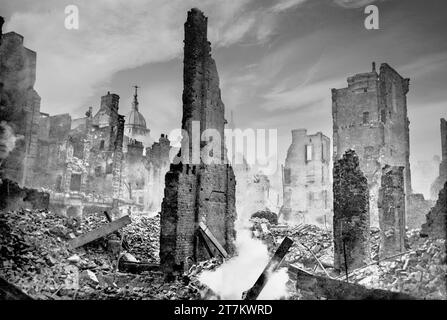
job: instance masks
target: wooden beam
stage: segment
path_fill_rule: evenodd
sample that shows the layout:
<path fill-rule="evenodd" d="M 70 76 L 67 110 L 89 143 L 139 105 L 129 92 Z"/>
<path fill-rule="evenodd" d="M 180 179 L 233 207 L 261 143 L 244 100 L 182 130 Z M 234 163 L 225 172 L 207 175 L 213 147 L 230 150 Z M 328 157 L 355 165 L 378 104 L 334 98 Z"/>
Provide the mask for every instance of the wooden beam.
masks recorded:
<path fill-rule="evenodd" d="M 116 233 L 122 240 L 122 247 L 127 250 L 130 251 L 130 247 L 127 241 L 121 233 L 120 231 L 116 231 Z M 109 223 L 113 221 L 113 220 L 110 215 L 107 211 L 104 211 L 104 214 Z"/>
<path fill-rule="evenodd" d="M 198 236 L 198 240 L 202 242 L 209 256 L 209 258 L 213 258 L 216 256 L 214 252 L 211 248 L 209 244 L 209 240 L 206 235 L 202 229 L 199 229 L 199 231 L 197 235 Z"/>
<path fill-rule="evenodd" d="M 131 218 L 127 215 L 120 218 L 109 223 L 103 225 L 96 229 L 86 233 L 76 238 L 69 241 L 70 247 L 74 249 L 82 246 L 95 240 L 106 236 L 110 234 L 131 223 Z"/>
<path fill-rule="evenodd" d="M 33 300 L 32 298 L 23 292 L 18 288 L 4 279 L 0 277 L 0 300 Z"/>
<path fill-rule="evenodd" d="M 408 294 L 379 289 L 370 289 L 358 284 L 333 279 L 312 274 L 293 265 L 290 265 L 288 270 L 291 278 L 296 279 L 296 288 L 302 291 L 306 295 L 316 298 L 324 298 L 332 300 L 413 300 L 418 299 Z"/>
<path fill-rule="evenodd" d="M 204 233 L 217 249 L 221 255 L 225 258 L 228 258 L 229 256 L 225 249 L 223 247 L 214 236 L 208 228 L 203 222 L 200 222 L 199 225 L 200 228 Z"/>
<path fill-rule="evenodd" d="M 130 273 L 137 274 L 141 273 L 145 271 L 159 271 L 160 269 L 160 264 L 141 262 L 137 262 L 123 261 L 121 258 L 118 265 L 119 272 L 126 272 Z"/>
<path fill-rule="evenodd" d="M 247 291 L 243 293 L 243 300 L 256 300 L 268 281 L 268 277 L 279 268 L 283 259 L 288 252 L 293 243 L 292 239 L 285 237 L 281 244 L 276 251 L 272 258 L 267 265 L 264 270 L 255 283 L 252 288 Z"/>

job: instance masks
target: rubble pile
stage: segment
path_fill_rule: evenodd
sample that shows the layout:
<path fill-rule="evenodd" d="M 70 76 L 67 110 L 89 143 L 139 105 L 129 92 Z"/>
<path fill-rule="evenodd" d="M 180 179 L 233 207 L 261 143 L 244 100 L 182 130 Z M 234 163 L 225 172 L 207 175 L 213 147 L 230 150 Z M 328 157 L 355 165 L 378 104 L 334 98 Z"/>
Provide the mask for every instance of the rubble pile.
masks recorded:
<path fill-rule="evenodd" d="M 278 244 L 286 236 L 292 239 L 294 243 L 284 261 L 291 264 L 296 264 L 310 271 L 321 272 L 324 270 L 316 269 L 318 263 L 315 258 L 316 256 L 324 267 L 333 267 L 333 243 L 332 232 L 328 230 L 320 228 L 314 225 L 299 225 L 292 228 L 286 228 L 282 227 L 270 229 Z"/>
<path fill-rule="evenodd" d="M 349 282 L 360 284 L 368 288 L 374 288 L 406 293 L 415 297 L 425 299 L 447 299 L 446 286 L 447 263 L 446 258 L 445 240 L 420 237 L 420 229 L 414 229 L 407 232 L 406 252 L 379 261 L 380 230 L 376 228 L 371 228 L 370 233 L 371 257 L 371 264 L 367 266 L 349 272 Z M 290 228 L 285 225 L 272 226 L 264 219 L 252 219 L 253 225 L 253 235 L 257 238 L 262 240 L 269 246 L 273 246 L 272 242 L 278 245 L 286 236 L 292 239 L 294 243 L 285 259 L 286 263 L 294 265 L 313 274 L 325 276 L 345 281 L 345 276 L 336 272 L 333 267 L 333 245 L 332 232 L 313 225 L 300 225 L 296 227 Z M 319 260 L 324 270 L 320 266 L 315 257 Z M 264 228 L 267 227 L 267 231 L 263 233 Z M 259 227 L 263 224 L 263 228 Z"/>
<path fill-rule="evenodd" d="M 64 226 L 64 219 L 45 211 L 24 209 L 16 211 L 0 211 L 0 255 L 2 259 L 0 271 L 0 276 L 11 282 L 20 288 L 26 293 L 34 298 L 43 299 L 49 299 L 60 288 L 65 284 L 71 272 L 71 264 L 67 259 L 70 255 L 66 242 L 70 230 Z"/>
<path fill-rule="evenodd" d="M 447 263 L 446 258 L 445 239 L 437 239 L 421 238 L 419 235 L 420 229 L 415 229 L 407 232 L 408 245 L 409 249 L 403 254 L 391 259 L 379 261 L 375 264 L 366 267 L 355 272 L 349 279 L 354 282 L 370 287 L 406 293 L 418 298 L 425 299 L 447 299 L 446 285 Z"/>
<path fill-rule="evenodd" d="M 164 281 L 164 274 L 156 271 L 147 271 L 137 275 L 117 272 L 117 257 L 109 252 L 104 245 L 104 239 L 99 239 L 77 249 L 70 249 L 67 242 L 74 237 L 97 228 L 100 224 L 107 223 L 106 217 L 100 214 L 87 216 L 81 225 L 71 220 L 47 211 L 23 209 L 24 210 L 0 212 L 0 254 L 2 258 L 0 276 L 20 289 L 34 299 L 55 300 L 80 299 L 199 299 L 209 291 L 197 281 L 197 273 L 216 267 L 219 262 L 214 260 L 202 263 L 192 269 L 183 278 L 169 283 Z M 159 217 L 133 217 L 133 223 L 120 230 L 125 235 L 133 254 L 141 260 L 157 261 Z M 112 238 L 116 235 L 110 235 L 106 238 Z"/>
<path fill-rule="evenodd" d="M 159 263 L 160 226 L 160 217 L 158 214 L 154 217 L 140 216 L 131 216 L 132 223 L 122 229 L 130 248 L 130 252 L 140 261 L 146 261 L 155 263 Z"/>

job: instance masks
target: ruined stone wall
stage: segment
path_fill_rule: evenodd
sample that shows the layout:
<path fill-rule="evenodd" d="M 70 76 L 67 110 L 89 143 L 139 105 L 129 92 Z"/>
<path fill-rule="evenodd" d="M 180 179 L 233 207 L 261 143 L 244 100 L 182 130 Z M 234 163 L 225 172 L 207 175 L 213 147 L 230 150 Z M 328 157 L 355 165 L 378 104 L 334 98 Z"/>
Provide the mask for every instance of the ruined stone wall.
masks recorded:
<path fill-rule="evenodd" d="M 183 163 L 171 165 L 170 171 L 166 174 L 164 196 L 161 214 L 160 257 L 162 269 L 169 274 L 176 269 L 183 269 L 187 267 L 188 263 L 202 260 L 208 258 L 201 241 L 197 238 L 199 222 L 204 222 L 220 243 L 230 254 L 234 251 L 233 241 L 235 237 L 234 222 L 236 218 L 235 205 L 235 178 L 231 166 L 224 164 L 206 164 L 202 162 L 197 165 L 190 165 L 189 161 L 192 157 L 193 140 L 183 138 L 181 153 Z M 224 105 L 220 98 L 219 80 L 215 63 L 210 54 L 210 44 L 207 39 L 207 19 L 199 9 L 193 9 L 188 12 L 188 17 L 185 24 L 183 109 L 182 128 L 192 137 L 192 121 L 200 121 L 200 134 L 207 129 L 215 129 L 220 134 L 221 142 L 221 158 L 224 158 L 224 127 L 225 123 L 224 114 Z"/>
<path fill-rule="evenodd" d="M 284 186 L 283 187 L 284 192 L 283 197 L 284 201 L 280 213 L 286 221 L 297 223 L 307 223 L 323 225 L 326 219 L 328 223 L 331 219 L 332 203 L 330 177 L 330 139 L 319 132 L 313 135 L 308 135 L 305 129 L 292 130 L 292 143 L 288 150 L 283 173 Z"/>
<path fill-rule="evenodd" d="M 346 270 L 346 266 L 349 271 L 367 264 L 370 258 L 370 247 L 369 243 L 370 233 L 370 227 L 368 185 L 366 178 L 360 169 L 359 159 L 353 150 L 347 150 L 341 159 L 335 161 L 334 166 L 333 186 L 334 200 L 333 235 L 334 233 L 334 267 L 338 270 Z"/>
<path fill-rule="evenodd" d="M 367 177 L 370 193 L 371 225 L 379 226 L 377 201 L 380 184 L 381 169 L 385 165 L 404 166 L 405 192 L 407 196 L 411 193 L 411 180 L 409 160 L 409 122 L 407 116 L 406 98 L 409 80 L 403 78 L 387 64 L 382 64 L 378 75 L 374 66 L 372 72 L 358 74 L 348 78 L 348 87 L 341 89 L 332 89 L 333 115 L 333 130 L 334 160 L 340 159 L 344 152 L 349 149 L 355 150 L 359 157 L 361 169 Z"/>
<path fill-rule="evenodd" d="M 422 226 L 421 235 L 430 237 L 434 238 L 447 239 L 447 181 L 443 188 L 439 193 L 438 199 L 435 205 L 426 216 L 426 222 Z"/>
<path fill-rule="evenodd" d="M 15 32 L 10 32 L 2 35 L 2 43 L 0 47 L 0 117 L 11 130 L 16 138 L 15 147 L 1 163 L 1 169 L 3 176 L 24 185 L 29 185 L 32 181 L 32 172 L 37 154 L 37 142 L 39 130 L 40 106 L 40 97 L 33 88 L 36 76 L 36 53 L 23 46 L 23 37 Z"/>
<path fill-rule="evenodd" d="M 416 194 L 414 193 L 407 197 L 406 212 L 407 212 L 406 217 L 406 226 L 410 229 L 414 229 L 421 228 L 422 224 L 426 222 L 426 215 L 435 204 L 435 201 L 431 200 L 426 200 L 423 194 Z"/>
<path fill-rule="evenodd" d="M 406 232 L 405 227 L 405 203 L 404 180 L 404 167 L 386 166 L 382 170 L 381 183 L 381 187 L 379 190 L 379 199 L 378 204 L 380 228 L 380 248 L 379 255 L 381 259 L 397 254 L 401 252 L 405 251 L 405 236 Z"/>
<path fill-rule="evenodd" d="M 445 119 L 441 119 L 440 124 L 441 137 L 441 141 L 442 157 L 441 162 L 439 165 L 439 176 L 434 182 L 431 187 L 431 195 L 432 199 L 436 199 L 444 184 L 447 180 L 447 122 Z"/>

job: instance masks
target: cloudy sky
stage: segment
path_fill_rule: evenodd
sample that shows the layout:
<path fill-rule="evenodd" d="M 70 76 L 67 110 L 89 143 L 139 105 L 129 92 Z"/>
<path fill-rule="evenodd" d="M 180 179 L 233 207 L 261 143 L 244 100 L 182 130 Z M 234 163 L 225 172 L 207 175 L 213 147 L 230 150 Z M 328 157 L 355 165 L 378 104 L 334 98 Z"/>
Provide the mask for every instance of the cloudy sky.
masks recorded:
<path fill-rule="evenodd" d="M 283 162 L 291 137 L 290 129 L 307 128 L 310 133 L 320 131 L 332 138 L 331 97 L 330 89 L 345 87 L 347 76 L 371 70 L 371 61 L 388 63 L 404 76 L 411 78 L 408 100 L 412 161 L 430 159 L 440 151 L 439 117 L 447 117 L 447 92 L 446 88 L 447 68 L 447 3 L 442 0 L 250 0 L 125 0 L 69 0 L 0 0 L 0 13 L 6 20 L 4 31 L 15 31 L 25 36 L 25 46 L 37 51 L 38 63 L 36 88 L 42 98 L 42 111 L 52 114 L 68 112 L 75 116 L 83 116 L 89 105 L 98 108 L 101 95 L 109 91 L 120 94 L 120 112 L 126 114 L 129 110 L 132 97 L 132 84 L 140 85 L 140 107 L 155 138 L 178 127 L 181 121 L 182 65 L 183 26 L 188 8 L 199 7 L 209 18 L 209 34 L 221 81 L 222 94 L 229 118 L 229 110 L 233 110 L 236 125 L 241 128 L 278 128 L 279 146 L 279 161 Z M 364 29 L 365 6 L 372 3 L 379 7 L 380 30 Z M 80 30 L 68 30 L 64 28 L 65 7 L 71 4 L 79 6 Z"/>

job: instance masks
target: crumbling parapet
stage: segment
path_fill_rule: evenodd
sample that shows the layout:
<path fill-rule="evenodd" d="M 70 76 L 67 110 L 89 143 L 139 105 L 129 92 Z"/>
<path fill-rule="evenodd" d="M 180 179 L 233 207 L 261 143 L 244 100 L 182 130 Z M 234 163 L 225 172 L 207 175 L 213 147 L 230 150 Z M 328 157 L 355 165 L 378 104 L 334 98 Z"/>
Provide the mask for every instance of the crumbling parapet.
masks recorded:
<path fill-rule="evenodd" d="M 369 240 L 370 236 L 369 198 L 368 185 L 366 178 L 360 169 L 358 157 L 353 150 L 347 150 L 341 159 L 335 162 L 334 167 L 333 194 L 334 192 L 334 220 L 333 224 L 334 236 L 334 267 L 338 270 L 345 270 L 349 271 L 362 266 L 369 262 L 370 256 Z"/>
<path fill-rule="evenodd" d="M 439 192 L 439 196 L 435 206 L 434 206 L 426 216 L 426 223 L 422 225 L 421 236 L 428 236 L 434 238 L 447 239 L 447 182 L 446 182 L 443 189 Z"/>
<path fill-rule="evenodd" d="M 404 180 L 404 167 L 400 166 L 387 166 L 382 169 L 381 186 L 379 190 L 378 207 L 379 211 L 380 241 L 380 247 L 379 254 L 380 258 L 385 258 L 404 251 L 405 249 L 405 203 Z"/>

